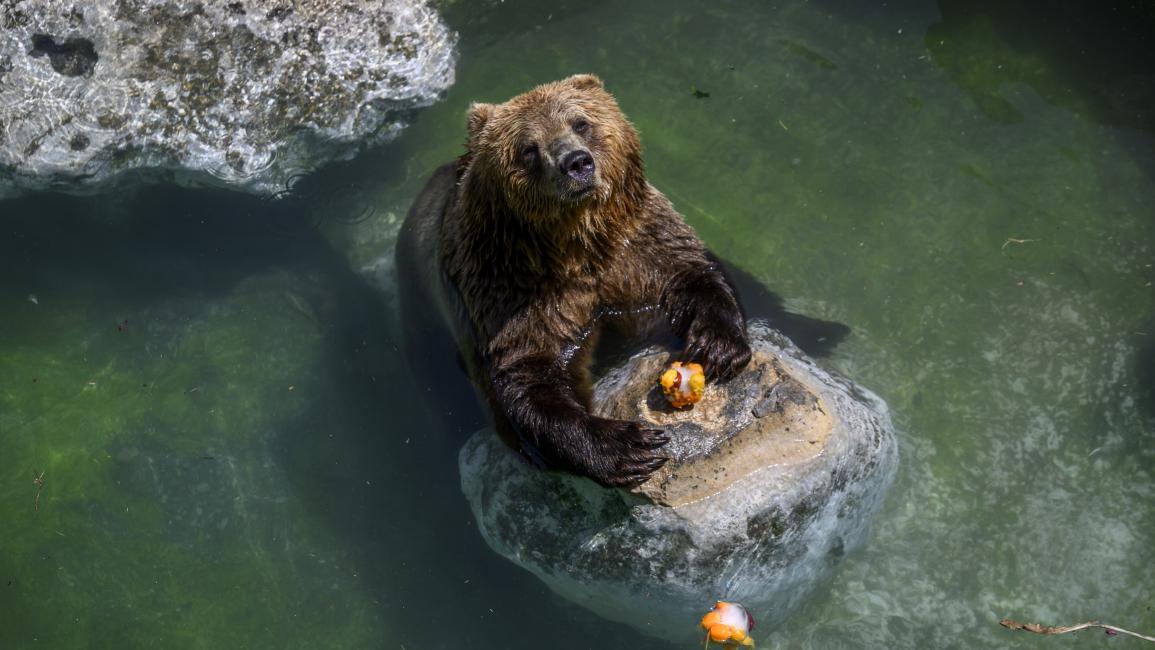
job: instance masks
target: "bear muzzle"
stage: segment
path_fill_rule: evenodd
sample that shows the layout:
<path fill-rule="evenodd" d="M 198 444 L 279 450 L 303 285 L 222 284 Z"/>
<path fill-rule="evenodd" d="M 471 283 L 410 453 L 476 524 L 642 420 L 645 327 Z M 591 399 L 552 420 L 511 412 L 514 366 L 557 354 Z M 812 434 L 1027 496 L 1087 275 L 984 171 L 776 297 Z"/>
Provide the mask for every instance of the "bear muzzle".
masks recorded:
<path fill-rule="evenodd" d="M 581 184 L 587 184 L 592 181 L 595 168 L 593 157 L 589 152 L 583 149 L 579 149 L 566 153 L 561 159 L 559 165 L 561 172 L 565 175 Z"/>
<path fill-rule="evenodd" d="M 572 200 L 580 200 L 589 194 L 595 189 L 596 183 L 594 158 L 588 150 L 578 148 L 567 152 L 558 157 L 558 168 L 565 187 L 561 188 L 563 196 Z"/>

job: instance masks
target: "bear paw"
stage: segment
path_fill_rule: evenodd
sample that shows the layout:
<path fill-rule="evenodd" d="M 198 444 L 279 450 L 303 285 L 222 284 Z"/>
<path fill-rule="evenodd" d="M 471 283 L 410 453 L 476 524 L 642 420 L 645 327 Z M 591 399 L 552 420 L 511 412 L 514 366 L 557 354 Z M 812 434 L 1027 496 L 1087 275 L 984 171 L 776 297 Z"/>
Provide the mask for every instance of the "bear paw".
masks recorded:
<path fill-rule="evenodd" d="M 685 359 L 701 363 L 710 379 L 723 381 L 733 378 L 747 366 L 751 358 L 751 348 L 744 329 L 728 324 L 719 324 L 720 326 L 694 327 L 686 338 Z"/>
<path fill-rule="evenodd" d="M 669 459 L 659 453 L 659 449 L 668 442 L 669 438 L 662 430 L 648 428 L 637 422 L 591 418 L 589 425 L 591 440 L 590 456 L 584 459 L 587 463 L 586 474 L 603 485 L 614 487 L 631 487 L 641 484 L 655 471 L 664 465 Z"/>

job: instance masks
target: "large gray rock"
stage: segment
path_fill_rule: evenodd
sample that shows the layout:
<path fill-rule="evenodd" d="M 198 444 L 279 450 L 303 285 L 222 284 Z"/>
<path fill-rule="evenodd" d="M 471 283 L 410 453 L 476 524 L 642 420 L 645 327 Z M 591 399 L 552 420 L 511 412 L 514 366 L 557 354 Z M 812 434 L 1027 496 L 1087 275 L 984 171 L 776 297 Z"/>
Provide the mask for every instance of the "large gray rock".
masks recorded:
<path fill-rule="evenodd" d="M 599 487 L 590 480 L 532 468 L 487 428 L 470 437 L 459 456 L 462 486 L 484 538 L 495 551 L 534 573 L 558 593 L 607 618 L 631 624 L 646 633 L 679 641 L 688 640 L 699 617 L 718 599 L 743 602 L 764 629 L 779 622 L 800 603 L 843 553 L 861 542 L 897 466 L 897 451 L 886 405 L 875 395 L 816 366 L 785 338 L 762 324 L 751 324 L 755 359 L 744 373 L 727 384 L 708 386 L 702 401 L 687 411 L 674 411 L 665 402 L 655 382 L 669 354 L 653 348 L 634 357 L 596 384 L 594 404 L 599 415 L 646 420 L 669 431 L 671 461 L 633 494 Z"/>
<path fill-rule="evenodd" d="M 162 0 L 105 0 L 85 4 L 68 0 L 0 0 L 0 197 L 35 188 L 79 192 L 99 188 L 125 170 L 138 169 L 187 184 L 214 183 L 267 194 L 283 187 L 292 176 L 330 160 L 349 157 L 363 146 L 391 139 L 405 126 L 408 112 L 431 103 L 454 81 L 455 37 L 432 8 L 418 0 L 368 0 L 361 2 L 334 2 L 330 0 L 205 0 L 197 3 Z"/>

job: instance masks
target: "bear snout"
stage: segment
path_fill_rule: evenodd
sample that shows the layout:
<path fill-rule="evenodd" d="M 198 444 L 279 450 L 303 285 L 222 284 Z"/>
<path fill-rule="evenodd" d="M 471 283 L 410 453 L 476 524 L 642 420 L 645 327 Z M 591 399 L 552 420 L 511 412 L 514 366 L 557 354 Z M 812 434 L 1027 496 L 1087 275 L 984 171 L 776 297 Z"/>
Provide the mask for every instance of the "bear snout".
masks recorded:
<path fill-rule="evenodd" d="M 576 149 L 565 154 L 560 158 L 559 167 L 562 174 L 569 177 L 583 186 L 592 184 L 595 167 L 594 160 L 590 152 L 583 149 Z"/>

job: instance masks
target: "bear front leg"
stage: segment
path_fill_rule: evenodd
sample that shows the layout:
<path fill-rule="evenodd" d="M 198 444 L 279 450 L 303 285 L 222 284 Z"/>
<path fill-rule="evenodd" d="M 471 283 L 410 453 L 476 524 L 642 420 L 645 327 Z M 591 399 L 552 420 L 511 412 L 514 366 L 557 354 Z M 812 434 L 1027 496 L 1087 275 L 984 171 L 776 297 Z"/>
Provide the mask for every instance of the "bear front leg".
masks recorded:
<path fill-rule="evenodd" d="M 570 377 L 559 360 L 544 355 L 523 357 L 510 363 L 495 364 L 490 373 L 495 405 L 513 428 L 526 455 L 548 468 L 586 476 L 605 486 L 628 487 L 642 483 L 668 460 L 657 451 L 669 440 L 663 431 L 648 428 L 636 422 L 613 420 L 592 416 L 578 398 Z"/>
<path fill-rule="evenodd" d="M 702 267 L 684 269 L 671 279 L 662 294 L 660 304 L 668 315 L 673 331 L 685 342 L 684 359 L 701 363 L 710 379 L 727 380 L 738 374 L 750 362 L 751 352 L 744 316 L 735 292 L 717 265 L 712 263 Z"/>

